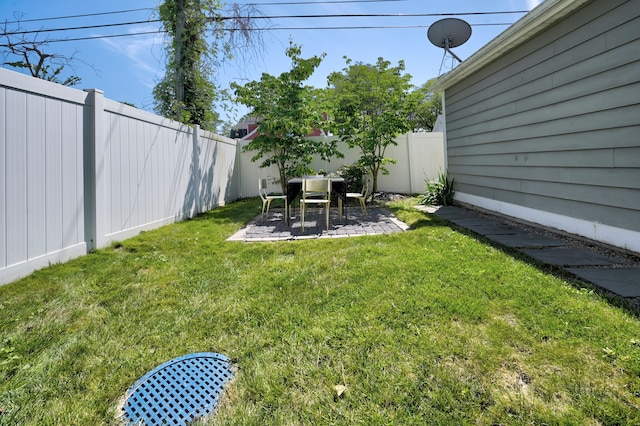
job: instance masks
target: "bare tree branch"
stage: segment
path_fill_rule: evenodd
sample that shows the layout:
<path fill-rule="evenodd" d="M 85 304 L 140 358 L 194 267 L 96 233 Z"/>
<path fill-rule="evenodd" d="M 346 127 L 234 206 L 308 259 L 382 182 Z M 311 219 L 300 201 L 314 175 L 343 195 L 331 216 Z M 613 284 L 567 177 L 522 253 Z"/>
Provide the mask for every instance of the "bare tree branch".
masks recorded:
<path fill-rule="evenodd" d="M 18 20 L 18 24 L 14 29 L 9 29 L 8 22 L 4 22 L 0 35 L 0 53 L 3 59 L 2 64 L 13 68 L 27 71 L 31 76 L 68 86 L 78 85 L 82 79 L 76 73 L 76 62 L 83 62 L 76 57 L 76 51 L 70 56 L 46 52 L 49 46 L 48 38 L 39 40 L 40 32 L 35 32 L 32 38 L 28 39 L 26 34 L 24 34 Z M 72 71 L 71 75 L 62 80 L 61 73 L 66 68 Z"/>

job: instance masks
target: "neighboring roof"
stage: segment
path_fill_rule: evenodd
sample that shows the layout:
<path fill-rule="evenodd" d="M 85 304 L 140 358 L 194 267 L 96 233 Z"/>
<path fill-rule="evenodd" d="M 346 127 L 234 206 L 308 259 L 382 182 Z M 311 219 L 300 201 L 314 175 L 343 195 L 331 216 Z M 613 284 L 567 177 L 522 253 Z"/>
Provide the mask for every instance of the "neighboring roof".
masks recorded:
<path fill-rule="evenodd" d="M 593 0 L 546 0 L 535 8 L 451 71 L 439 78 L 435 84 L 433 89 L 437 91 L 443 90 L 459 82 L 485 66 L 539 34 L 546 29 L 571 14 L 575 11 Z"/>

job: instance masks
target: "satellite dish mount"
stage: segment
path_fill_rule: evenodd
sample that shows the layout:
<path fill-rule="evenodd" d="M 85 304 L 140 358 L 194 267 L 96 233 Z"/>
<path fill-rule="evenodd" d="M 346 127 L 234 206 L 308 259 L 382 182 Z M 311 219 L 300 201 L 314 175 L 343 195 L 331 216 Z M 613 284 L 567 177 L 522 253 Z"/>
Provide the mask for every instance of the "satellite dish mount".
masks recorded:
<path fill-rule="evenodd" d="M 448 18 L 437 21 L 429 27 L 427 34 L 429 39 L 432 44 L 445 50 L 445 54 L 448 53 L 461 63 L 463 61 L 450 49 L 456 47 L 457 47 L 465 43 L 471 37 L 471 28 L 469 24 L 461 19 L 453 18 Z"/>
<path fill-rule="evenodd" d="M 450 45 L 452 44 L 451 39 L 450 37 L 446 37 L 443 41 L 443 46 L 444 50 L 456 59 L 461 63 L 463 61 L 449 48 L 453 47 Z"/>

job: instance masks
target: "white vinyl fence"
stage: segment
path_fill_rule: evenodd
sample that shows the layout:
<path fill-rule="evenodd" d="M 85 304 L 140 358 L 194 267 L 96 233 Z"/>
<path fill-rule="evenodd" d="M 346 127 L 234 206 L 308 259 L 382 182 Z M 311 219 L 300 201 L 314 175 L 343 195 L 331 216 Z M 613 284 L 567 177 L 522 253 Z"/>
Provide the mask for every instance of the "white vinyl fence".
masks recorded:
<path fill-rule="evenodd" d="M 0 284 L 7 283 L 51 263 L 62 262 L 146 230 L 189 217 L 237 199 L 238 195 L 235 182 L 237 141 L 192 128 L 104 98 L 99 90 L 79 91 L 0 68 Z"/>
<path fill-rule="evenodd" d="M 106 99 L 100 90 L 80 91 L 0 68 L 0 285 L 8 283 L 49 264 L 62 262 L 135 235 L 140 232 L 190 217 L 243 197 L 256 196 L 258 177 L 278 177 L 274 169 L 261 169 L 250 160 L 252 153 L 241 152 L 238 141 L 194 128 Z M 398 146 L 390 147 L 386 155 L 399 161 L 394 165 L 389 165 L 390 175 L 380 176 L 379 190 L 405 193 L 423 192 L 425 179 L 435 179 L 444 168 L 444 145 L 442 133 L 401 135 L 398 139 Z M 316 161 L 312 167 L 330 172 L 358 160 L 360 152 L 341 146 L 345 158 L 328 162 Z"/>
<path fill-rule="evenodd" d="M 425 180 L 433 181 L 438 179 L 439 173 L 445 172 L 445 154 L 443 133 L 439 132 L 432 133 L 409 133 L 401 135 L 396 138 L 397 146 L 389 145 L 385 153 L 386 157 L 394 159 L 397 163 L 387 165 L 389 175 L 378 175 L 378 191 L 393 192 L 405 194 L 413 194 L 425 192 L 426 186 Z M 251 162 L 251 157 L 256 153 L 248 152 L 241 152 L 239 162 L 241 172 L 240 193 L 241 197 L 258 196 L 258 190 L 257 183 L 259 178 L 267 178 L 269 182 L 269 190 L 280 191 L 280 186 L 278 182 L 279 174 L 275 166 L 263 169 L 257 167 L 258 163 Z M 344 154 L 345 158 L 335 158 L 330 161 L 314 160 L 310 166 L 316 171 L 335 172 L 345 164 L 349 165 L 355 163 L 362 154 L 358 148 L 350 149 L 344 143 L 339 143 L 339 151 Z M 240 140 L 240 146 L 245 146 L 249 142 Z"/>

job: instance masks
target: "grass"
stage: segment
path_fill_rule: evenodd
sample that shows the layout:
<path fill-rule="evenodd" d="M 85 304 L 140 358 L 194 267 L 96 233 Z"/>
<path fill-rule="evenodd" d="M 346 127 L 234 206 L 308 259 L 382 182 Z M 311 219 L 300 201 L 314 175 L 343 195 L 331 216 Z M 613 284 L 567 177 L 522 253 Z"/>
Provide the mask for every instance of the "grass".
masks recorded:
<path fill-rule="evenodd" d="M 413 209 L 407 202 L 390 206 L 414 230 L 400 234 L 342 239 L 249 244 L 224 240 L 261 211 L 257 199 L 241 201 L 190 220 L 151 231 L 62 265 L 54 265 L 0 289 L 0 424 L 116 424 L 116 406 L 128 387 L 146 372 L 172 358 L 194 352 L 215 351 L 231 357 L 238 371 L 216 416 L 202 423 L 254 425 L 335 424 L 451 424 L 508 425 L 551 424 L 604 425 L 640 424 L 640 323 L 636 317 L 578 284 L 554 275 L 518 256 L 450 228 L 445 222 Z M 338 397 L 334 386 L 345 385 L 346 391 Z"/>

